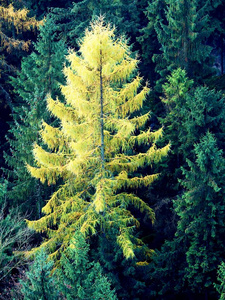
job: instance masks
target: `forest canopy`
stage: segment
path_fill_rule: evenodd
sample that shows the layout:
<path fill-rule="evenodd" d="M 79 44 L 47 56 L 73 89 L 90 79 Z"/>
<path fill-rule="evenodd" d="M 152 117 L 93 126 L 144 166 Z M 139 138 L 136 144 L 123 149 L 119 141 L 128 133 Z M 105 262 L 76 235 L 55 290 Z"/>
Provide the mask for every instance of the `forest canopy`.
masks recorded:
<path fill-rule="evenodd" d="M 0 261 L 0 299 L 57 299 L 169 299 L 224 299 L 225 264 L 225 167 L 224 156 L 225 144 L 224 1 L 176 0 L 148 0 L 137 1 L 117 0 L 109 2 L 101 0 L 63 1 L 0 1 L 0 63 L 0 136 L 1 140 L 0 219 L 1 248 Z"/>

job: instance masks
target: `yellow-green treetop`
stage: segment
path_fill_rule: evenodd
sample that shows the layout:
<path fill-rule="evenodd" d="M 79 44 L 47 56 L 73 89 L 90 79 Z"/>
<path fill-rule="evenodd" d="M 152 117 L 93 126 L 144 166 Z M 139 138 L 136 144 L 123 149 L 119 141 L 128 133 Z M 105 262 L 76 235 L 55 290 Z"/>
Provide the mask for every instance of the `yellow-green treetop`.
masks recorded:
<path fill-rule="evenodd" d="M 121 247 L 126 258 L 134 257 L 135 243 L 140 241 L 135 240 L 133 234 L 139 223 L 128 207 L 132 205 L 148 216 L 154 222 L 154 212 L 145 202 L 130 191 L 143 186 L 148 186 L 157 178 L 158 174 L 153 174 L 141 177 L 133 176 L 134 172 L 159 161 L 166 155 L 169 149 L 169 145 L 158 150 L 155 144 L 162 134 L 162 128 L 155 132 L 150 130 L 142 131 L 149 117 L 149 113 L 137 116 L 149 91 L 148 85 L 141 86 L 141 77 L 135 74 L 137 69 L 138 60 L 132 57 L 127 41 L 123 37 L 116 39 L 114 29 L 109 25 L 104 25 L 104 19 L 100 18 L 86 31 L 78 53 L 71 51 L 68 57 L 70 67 L 65 67 L 64 72 L 67 78 L 67 84 L 61 87 L 66 100 L 65 105 L 58 100 L 47 99 L 48 108 L 61 122 L 61 126 L 57 129 L 43 122 L 42 138 L 50 150 L 48 152 L 36 144 L 33 151 L 38 167 L 27 166 L 32 175 L 42 181 L 53 185 L 59 178 L 63 178 L 63 183 L 60 187 L 52 196 L 43 209 L 44 216 L 36 221 L 28 221 L 28 226 L 39 232 L 47 232 L 48 239 L 41 245 L 48 247 L 54 257 L 67 246 L 75 231 L 79 229 L 86 236 L 93 235 L 103 232 L 107 233 L 107 229 L 113 227 L 116 234 L 115 238 Z M 135 153 L 134 148 L 142 144 L 149 149 L 143 153 Z"/>

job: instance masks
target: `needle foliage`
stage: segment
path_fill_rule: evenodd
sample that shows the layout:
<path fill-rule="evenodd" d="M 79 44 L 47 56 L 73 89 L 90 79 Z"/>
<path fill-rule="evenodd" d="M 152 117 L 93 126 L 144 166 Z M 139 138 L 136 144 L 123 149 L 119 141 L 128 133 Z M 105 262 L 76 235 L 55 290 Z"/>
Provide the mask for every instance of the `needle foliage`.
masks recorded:
<path fill-rule="evenodd" d="M 63 178 L 63 183 L 60 187 L 52 196 L 43 209 L 44 216 L 36 221 L 28 221 L 29 226 L 39 232 L 45 232 L 49 238 L 42 245 L 48 246 L 54 257 L 67 246 L 75 231 L 79 228 L 85 237 L 102 233 L 106 233 L 109 228 L 115 228 L 115 238 L 121 247 L 126 258 L 134 258 L 135 245 L 141 244 L 141 240 L 135 239 L 134 234 L 135 229 L 141 225 L 130 209 L 131 204 L 154 222 L 154 211 L 141 199 L 131 191 L 149 185 L 157 178 L 158 174 L 135 176 L 141 169 L 159 162 L 167 153 L 170 145 L 157 149 L 156 142 L 162 135 L 162 128 L 153 133 L 150 129 L 144 131 L 144 126 L 149 118 L 149 113 L 144 115 L 138 114 L 149 91 L 149 86 L 141 84 L 142 78 L 137 73 L 138 59 L 132 58 L 130 49 L 124 37 L 117 39 L 113 28 L 109 25 L 104 25 L 104 19 L 100 18 L 87 29 L 78 53 L 71 51 L 68 57 L 70 67 L 65 67 L 64 72 L 67 79 L 67 84 L 61 88 L 67 104 L 64 104 L 58 100 L 48 99 L 48 109 L 59 119 L 61 124 L 58 129 L 43 122 L 42 139 L 48 146 L 48 151 L 36 144 L 33 151 L 38 167 L 27 166 L 33 176 L 49 184 L 55 184 L 59 178 Z M 137 153 L 136 148 L 143 150 Z"/>

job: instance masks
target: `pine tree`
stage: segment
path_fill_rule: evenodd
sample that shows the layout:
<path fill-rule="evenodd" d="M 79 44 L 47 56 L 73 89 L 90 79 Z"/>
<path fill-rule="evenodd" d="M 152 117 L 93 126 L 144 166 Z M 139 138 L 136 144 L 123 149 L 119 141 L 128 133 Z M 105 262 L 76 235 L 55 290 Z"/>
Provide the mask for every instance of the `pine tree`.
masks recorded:
<path fill-rule="evenodd" d="M 51 274 L 53 267 L 53 261 L 49 260 L 47 255 L 43 249 L 36 255 L 34 262 L 26 273 L 26 279 L 20 282 L 22 287 L 21 286 L 21 291 L 25 300 L 53 300 L 60 299 L 58 290 L 57 285 L 57 278 Z"/>
<path fill-rule="evenodd" d="M 61 95 L 59 87 L 64 81 L 64 77 L 62 73 L 63 64 L 65 60 L 66 50 L 63 41 L 56 41 L 55 26 L 51 18 L 47 18 L 43 26 L 40 27 L 40 32 L 37 43 L 34 46 L 36 51 L 23 60 L 21 70 L 16 78 L 12 78 L 12 84 L 16 92 L 19 96 L 16 105 L 14 105 L 13 122 L 9 131 L 8 138 L 11 154 L 9 155 L 5 154 L 5 160 L 10 168 L 9 175 L 13 182 L 13 186 L 9 195 L 16 205 L 20 204 L 24 204 L 24 209 L 33 208 L 35 215 L 40 215 L 42 193 L 46 193 L 37 181 L 31 177 L 26 168 L 25 163 L 33 164 L 32 146 L 39 138 L 39 132 L 42 120 L 50 122 L 51 118 L 49 113 L 46 109 L 46 94 L 50 92 L 52 96 Z"/>
<path fill-rule="evenodd" d="M 114 291 L 110 289 L 110 284 L 107 279 L 103 274 L 103 272 L 99 263 L 89 262 L 88 253 L 89 247 L 85 240 L 84 236 L 78 230 L 75 234 L 71 241 L 69 246 L 63 255 L 60 261 L 60 267 L 58 273 L 59 278 L 58 283 L 59 288 L 62 293 L 68 300 L 79 299 L 100 299 L 108 299 L 113 300 L 117 299 Z"/>
<path fill-rule="evenodd" d="M 160 293 L 164 294 L 173 290 L 177 293 L 189 293 L 212 296 L 214 292 L 213 283 L 215 280 L 217 267 L 224 258 L 224 252 L 225 248 L 224 239 L 224 212 L 225 208 L 224 197 L 225 192 L 224 181 L 224 159 L 222 155 L 222 150 L 218 150 L 216 138 L 209 132 L 195 146 L 195 163 L 188 160 L 189 170 L 184 169 L 185 179 L 182 185 L 187 189 L 183 196 L 174 201 L 175 210 L 179 218 L 177 229 L 175 237 L 172 241 L 166 243 L 155 259 L 156 264 L 153 276 L 157 281 L 160 287 Z"/>
<path fill-rule="evenodd" d="M 92 25 L 91 30 L 87 30 L 80 48 L 80 56 L 73 52 L 68 56 L 71 66 L 64 70 L 67 80 L 67 85 L 62 88 L 67 104 L 48 98 L 48 109 L 62 121 L 60 128 L 53 127 L 43 122 L 42 138 L 49 148 L 50 153 L 38 145 L 34 147 L 34 155 L 39 167 L 35 168 L 30 166 L 28 168 L 32 175 L 49 184 L 54 184 L 61 176 L 65 182 L 52 196 L 43 209 L 45 215 L 39 221 L 29 221 L 28 225 L 39 232 L 47 232 L 48 240 L 44 243 L 55 256 L 66 247 L 75 230 L 79 229 L 86 236 L 107 232 L 108 228 L 114 227 L 116 240 L 121 247 L 126 258 L 134 258 L 134 246 L 136 242 L 133 231 L 139 226 L 139 222 L 129 209 L 129 205 L 133 205 L 153 221 L 154 217 L 153 210 L 141 199 L 132 193 L 132 189 L 150 185 L 157 178 L 158 174 L 136 176 L 132 175 L 145 166 L 158 162 L 168 153 L 169 145 L 157 150 L 156 142 L 162 135 L 161 129 L 155 132 L 141 130 L 149 118 L 149 113 L 132 117 L 141 108 L 149 89 L 146 85 L 141 89 L 141 77 L 135 74 L 138 61 L 130 57 L 131 53 L 124 38 L 116 40 L 113 30 L 100 19 Z M 135 152 L 141 145 L 146 146 L 147 150 L 140 153 Z"/>

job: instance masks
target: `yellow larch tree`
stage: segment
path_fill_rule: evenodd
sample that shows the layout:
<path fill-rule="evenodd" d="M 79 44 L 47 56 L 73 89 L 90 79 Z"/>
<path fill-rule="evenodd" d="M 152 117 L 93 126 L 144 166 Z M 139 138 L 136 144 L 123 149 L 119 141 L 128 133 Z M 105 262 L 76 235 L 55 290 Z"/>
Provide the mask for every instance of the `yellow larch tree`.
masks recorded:
<path fill-rule="evenodd" d="M 81 42 L 79 53 L 71 51 L 68 57 L 70 65 L 64 69 L 67 80 L 67 84 L 61 88 L 66 100 L 66 105 L 57 100 L 48 99 L 48 110 L 61 121 L 60 128 L 54 128 L 43 122 L 42 138 L 48 147 L 49 152 L 36 144 L 33 151 L 38 167 L 27 166 L 32 175 L 42 181 L 53 185 L 59 178 L 63 178 L 63 183 L 43 208 L 44 217 L 35 221 L 28 221 L 28 226 L 39 232 L 45 232 L 49 238 L 40 246 L 47 246 L 54 257 L 67 246 L 77 228 L 86 236 L 94 235 L 103 232 L 107 233 L 108 229 L 113 227 L 116 235 L 117 242 L 121 247 L 126 258 L 133 258 L 135 245 L 134 231 L 139 225 L 138 221 L 128 208 L 131 204 L 154 221 L 154 212 L 144 201 L 130 191 L 144 186 L 148 186 L 157 178 L 158 174 L 153 174 L 141 177 L 133 175 L 142 168 L 157 162 L 166 155 L 169 149 L 169 144 L 159 150 L 156 146 L 156 141 L 162 136 L 162 129 L 152 133 L 150 129 L 142 131 L 149 117 L 149 113 L 142 115 L 137 115 L 149 91 L 148 85 L 141 86 L 142 78 L 136 73 L 138 60 L 132 57 L 127 41 L 123 37 L 116 39 L 114 29 L 109 25 L 105 25 L 103 19 L 99 18 L 86 31 L 85 36 Z M 143 153 L 135 153 L 134 148 L 143 144 L 148 150 Z"/>
<path fill-rule="evenodd" d="M 25 8 L 16 10 L 11 3 L 8 7 L 3 7 L 5 6 L 0 5 L 0 33 L 1 47 L 9 52 L 10 52 L 14 49 L 16 49 L 28 51 L 29 47 L 30 41 L 25 41 L 17 38 L 17 35 L 26 31 L 35 30 L 40 23 L 33 17 L 28 17 L 29 11 Z M 8 30 L 10 33 L 10 35 L 7 34 Z"/>

